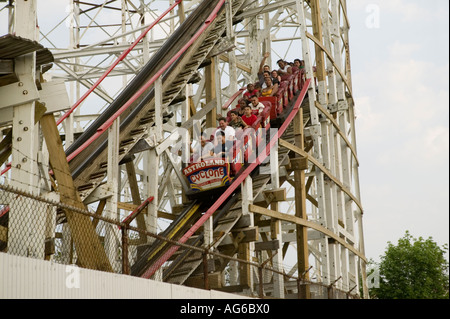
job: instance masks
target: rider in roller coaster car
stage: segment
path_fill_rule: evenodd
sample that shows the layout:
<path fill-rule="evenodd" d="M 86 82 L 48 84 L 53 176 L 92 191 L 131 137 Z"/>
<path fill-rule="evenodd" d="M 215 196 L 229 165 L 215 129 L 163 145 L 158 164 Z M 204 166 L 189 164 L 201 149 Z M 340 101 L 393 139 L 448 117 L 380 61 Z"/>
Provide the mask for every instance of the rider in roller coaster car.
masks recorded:
<path fill-rule="evenodd" d="M 216 157 L 221 157 L 225 159 L 229 150 L 233 147 L 233 142 L 229 140 L 226 140 L 226 136 L 224 132 L 222 131 L 217 131 L 215 137 L 215 146 L 213 150 L 211 150 L 212 155 Z"/>

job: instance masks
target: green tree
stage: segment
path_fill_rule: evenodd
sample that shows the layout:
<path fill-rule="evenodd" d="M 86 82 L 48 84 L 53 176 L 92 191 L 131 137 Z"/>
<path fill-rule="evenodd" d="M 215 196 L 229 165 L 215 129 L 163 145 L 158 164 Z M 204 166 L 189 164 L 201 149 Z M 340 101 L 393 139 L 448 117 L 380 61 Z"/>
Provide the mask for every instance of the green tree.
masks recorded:
<path fill-rule="evenodd" d="M 433 241 L 431 237 L 425 240 L 421 236 L 416 240 L 407 230 L 405 236 L 399 240 L 397 246 L 388 241 L 388 246 L 379 264 L 379 273 L 380 275 L 379 286 L 370 290 L 371 298 L 388 299 L 449 299 L 449 280 L 448 269 L 449 263 L 445 258 L 445 254 L 448 249 L 446 245 L 440 247 Z"/>

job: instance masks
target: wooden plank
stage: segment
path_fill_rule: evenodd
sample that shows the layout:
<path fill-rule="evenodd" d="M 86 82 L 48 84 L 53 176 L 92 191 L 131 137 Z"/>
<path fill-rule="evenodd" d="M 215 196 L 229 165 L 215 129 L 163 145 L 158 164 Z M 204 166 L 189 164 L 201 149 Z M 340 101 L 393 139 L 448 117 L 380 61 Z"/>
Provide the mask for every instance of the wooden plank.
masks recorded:
<path fill-rule="evenodd" d="M 238 263 L 239 274 L 239 278 L 240 284 L 246 286 L 251 287 L 251 276 L 252 270 L 250 265 L 246 263 Z M 250 247 L 249 243 L 243 243 L 239 245 L 238 252 L 238 258 L 244 260 L 250 261 L 251 260 L 251 256 Z"/>
<path fill-rule="evenodd" d="M 273 218 L 286 221 L 313 229 L 314 229 L 335 240 L 335 241 L 351 251 L 352 252 L 366 262 L 368 261 L 365 256 L 354 247 L 350 245 L 343 239 L 326 228 L 314 222 L 299 218 L 295 216 L 282 213 L 261 207 L 253 205 L 249 205 L 249 210 L 254 213 L 259 214 Z"/>
<path fill-rule="evenodd" d="M 58 182 L 58 190 L 62 203 L 84 210 L 86 209 L 75 187 L 64 150 L 62 144 L 53 114 L 43 115 L 40 121 L 43 134 L 48 148 L 50 161 L 54 174 L 55 178 Z M 79 265 L 84 268 L 113 272 L 113 270 L 107 257 L 104 249 L 89 217 L 72 211 L 64 208 L 64 210 L 71 233 L 71 234 L 77 253 Z"/>
<path fill-rule="evenodd" d="M 60 111 L 64 111 L 70 109 L 71 106 L 64 81 L 51 81 L 49 82 L 42 82 L 41 84 L 42 88 L 39 92 L 41 102 L 44 103 L 47 109 L 47 113 L 52 113 Z"/>
<path fill-rule="evenodd" d="M 323 47 L 323 38 L 322 25 L 323 27 L 320 11 L 320 7 L 319 0 L 310 0 L 311 16 L 314 38 L 317 39 L 317 43 L 315 40 L 315 47 L 316 65 L 317 79 L 319 83 L 325 81 L 326 81 L 326 70 L 324 58 Z"/>
<path fill-rule="evenodd" d="M 205 71 L 206 85 L 205 89 L 206 101 L 207 104 L 215 100 L 216 98 L 216 93 L 215 86 L 216 82 L 215 73 L 215 59 L 211 57 L 211 64 L 205 67 Z M 217 118 L 216 113 L 217 115 L 215 108 L 211 111 L 207 113 L 206 120 L 206 127 L 208 128 L 217 127 L 217 121 L 216 123 Z"/>
<path fill-rule="evenodd" d="M 281 189 L 268 190 L 264 191 L 263 194 L 266 199 L 267 201 L 268 199 L 268 203 L 275 202 L 281 202 L 286 201 L 286 189 L 284 188 L 279 188 Z"/>
<path fill-rule="evenodd" d="M 236 62 L 236 67 L 250 74 L 251 74 L 251 68 L 248 66 L 242 63 L 238 62 Z M 229 61 L 229 59 L 227 55 L 223 54 L 218 57 L 223 61 L 228 63 Z"/>
<path fill-rule="evenodd" d="M 305 172 L 308 168 L 308 159 L 298 154 L 296 154 L 296 158 L 291 159 L 292 166 L 294 167 L 295 200 L 295 216 L 303 220 L 307 220 L 306 202 L 307 194 L 305 180 Z M 305 273 L 305 277 L 302 279 L 309 280 L 309 275 L 307 271 L 309 268 L 309 258 L 308 237 L 307 228 L 301 225 L 296 225 L 297 260 L 297 266 L 300 275 Z M 304 143 L 303 115 L 303 109 L 300 109 L 294 120 L 294 128 L 295 142 L 303 151 L 305 146 Z M 310 299 L 310 290 L 308 285 L 302 286 L 298 293 L 300 298 L 306 299 Z"/>
<path fill-rule="evenodd" d="M 245 228 L 251 226 L 251 216 L 249 215 L 242 215 L 238 221 L 235 225 L 234 227 L 237 228 Z"/>
<path fill-rule="evenodd" d="M 194 121 L 198 121 L 200 120 L 210 112 L 214 110 L 216 107 L 217 103 L 215 97 L 214 99 L 207 103 L 202 109 L 197 112 L 185 122 L 181 124 L 181 128 L 190 129 L 193 125 Z"/>
<path fill-rule="evenodd" d="M 303 171 L 307 169 L 308 169 L 308 159 L 304 157 L 299 157 L 295 158 L 292 158 L 290 159 L 291 169 L 295 171 Z"/>
<path fill-rule="evenodd" d="M 121 202 L 117 202 L 117 208 L 129 211 L 133 211 L 139 207 L 139 205 L 137 205 L 129 203 Z"/>
<path fill-rule="evenodd" d="M 232 229 L 231 233 L 238 233 L 238 235 L 241 233 L 243 233 L 245 237 L 244 236 L 240 242 L 243 243 L 253 242 L 259 240 L 259 228 L 257 227 L 248 227 L 246 228 L 236 229 Z"/>
<path fill-rule="evenodd" d="M 280 244 L 279 240 L 275 240 L 271 241 L 261 242 L 255 243 L 255 251 L 256 251 L 271 250 L 269 251 L 277 250 L 280 248 Z"/>
<path fill-rule="evenodd" d="M 106 199 L 101 199 L 103 200 L 100 200 L 98 205 L 96 211 L 95 215 L 97 216 L 101 216 L 106 205 Z M 93 223 L 94 228 L 96 228 L 98 224 L 100 219 L 96 218 L 94 218 L 92 223 Z"/>
<path fill-rule="evenodd" d="M 177 217 L 178 216 L 170 213 L 169 213 L 161 211 L 158 211 L 157 214 L 158 214 L 158 218 L 161 218 L 171 220 L 175 220 Z"/>

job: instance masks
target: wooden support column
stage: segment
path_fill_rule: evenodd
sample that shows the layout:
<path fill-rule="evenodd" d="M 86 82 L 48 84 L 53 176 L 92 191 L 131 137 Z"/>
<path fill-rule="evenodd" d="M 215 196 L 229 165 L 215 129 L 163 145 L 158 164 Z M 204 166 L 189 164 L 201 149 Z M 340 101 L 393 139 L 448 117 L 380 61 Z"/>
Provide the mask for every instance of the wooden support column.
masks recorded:
<path fill-rule="evenodd" d="M 254 214 L 249 211 L 249 205 L 253 204 L 253 182 L 251 176 L 247 176 L 242 186 L 242 216 L 249 215 L 250 217 L 250 223 L 249 227 L 254 227 Z M 249 287 L 253 293 L 254 284 L 253 267 L 247 264 L 239 264 L 240 274 L 240 284 Z M 254 249 L 255 245 L 253 241 L 248 243 L 243 243 L 239 244 L 239 252 L 238 257 L 245 260 L 249 261 L 253 261 L 252 258 L 254 254 Z"/>
<path fill-rule="evenodd" d="M 150 149 L 147 154 L 144 169 L 147 175 L 147 192 L 146 196 L 153 196 L 154 200 L 148 205 L 147 225 L 146 229 L 153 233 L 157 233 L 157 214 L 159 202 L 159 177 L 160 157 L 155 149 Z M 162 137 L 162 125 L 163 103 L 162 98 L 163 94 L 162 87 L 162 79 L 161 77 L 156 80 L 155 85 L 155 124 L 152 128 L 152 132 L 156 140 L 159 142 Z M 154 239 L 150 239 L 151 243 Z"/>
<path fill-rule="evenodd" d="M 319 102 L 324 105 L 327 105 L 326 75 L 325 62 L 324 57 L 324 53 L 321 47 L 316 44 L 315 46 L 316 68 L 316 72 L 318 84 L 319 92 Z M 311 17 L 314 37 L 318 40 L 321 45 L 323 45 L 323 38 L 322 21 L 320 9 L 320 0 L 310 0 L 311 13 Z"/>
<path fill-rule="evenodd" d="M 78 259 L 78 264 L 82 267 L 97 270 L 112 272 L 112 268 L 107 257 L 104 249 L 89 217 L 66 209 L 64 210 L 76 250 Z M 75 187 L 56 124 L 53 114 L 43 116 L 40 122 L 42 130 L 50 155 L 50 162 L 56 179 L 58 183 L 58 190 L 62 203 L 84 210 L 85 207 Z"/>
<path fill-rule="evenodd" d="M 111 196 L 107 198 L 106 202 L 105 211 L 104 213 L 106 217 L 115 220 L 119 220 L 118 209 L 117 204 L 119 200 L 118 190 L 119 180 L 119 159 L 118 161 L 119 153 L 119 128 L 120 118 L 117 118 L 108 130 L 108 155 L 107 178 L 107 183 Z M 121 268 L 120 262 L 118 259 L 118 251 L 121 238 L 120 232 L 115 225 L 105 224 L 106 233 L 105 236 L 105 249 L 114 270 L 118 272 Z"/>
<path fill-rule="evenodd" d="M 327 97 L 326 76 L 324 54 L 322 50 L 323 42 L 322 21 L 320 11 L 320 0 L 310 0 L 311 16 L 314 37 L 318 40 L 315 43 L 316 69 L 316 74 L 318 85 L 318 99 L 321 105 L 327 105 Z M 310 128 L 311 136 L 314 144 L 313 153 L 313 157 L 323 163 L 322 146 L 323 142 L 322 139 L 321 124 L 315 104 L 316 97 L 314 91 L 314 101 L 309 95 L 309 99 L 312 124 Z M 324 175 L 320 170 L 316 170 L 316 187 L 318 207 L 318 220 L 322 226 L 327 227 L 326 210 L 325 185 Z M 325 284 L 329 284 L 330 280 L 329 276 L 330 270 L 328 239 L 323 239 L 319 241 L 321 256 L 320 265 L 322 269 L 322 279 Z M 302 12 L 301 16 L 302 20 L 302 31 L 307 32 L 305 18 L 302 5 L 297 8 Z M 308 65 L 311 61 L 305 60 L 306 67 L 309 69 Z M 303 44 L 307 43 L 307 39 L 302 39 Z"/>
<path fill-rule="evenodd" d="M 308 30 L 307 27 L 305 11 L 304 6 L 305 0 L 296 0 L 296 6 L 298 14 L 300 33 L 302 45 L 302 53 L 305 64 L 306 78 L 314 79 L 315 73 L 314 75 L 313 68 L 313 64 L 309 42 L 307 35 Z M 310 109 L 310 113 L 311 125 L 317 125 L 319 122 L 319 116 L 316 108 L 314 107 L 316 98 L 316 85 L 315 80 L 313 80 L 310 85 L 308 89 L 308 97 Z"/>
<path fill-rule="evenodd" d="M 235 50 L 233 49 L 228 52 L 229 71 L 230 77 L 230 82 L 228 91 L 230 95 L 234 94 L 238 90 L 237 83 L 237 60 Z M 233 22 L 232 9 L 232 1 L 226 1 L 226 13 L 227 29 L 226 27 L 228 42 L 229 40 L 230 44 L 236 45 L 236 40 L 234 32 Z"/>
<path fill-rule="evenodd" d="M 305 172 L 308 166 L 307 164 L 294 170 L 295 196 L 295 216 L 302 219 L 307 220 L 306 203 L 306 195 Z M 301 225 L 296 225 L 297 243 L 297 258 L 298 272 L 299 276 L 305 274 L 302 279 L 309 280 L 309 271 L 308 273 L 309 265 L 309 254 L 308 243 L 307 228 Z M 302 150 L 304 150 L 303 110 L 303 109 L 302 107 L 294 119 L 294 124 L 295 144 Z M 300 287 L 299 295 L 304 299 L 310 299 L 310 287 L 307 285 Z M 297 153 L 296 158 L 306 160 L 302 158 Z"/>
<path fill-rule="evenodd" d="M 180 24 L 181 24 L 185 21 L 186 17 L 184 5 L 184 3 L 182 0 L 178 5 L 178 15 L 180 20 Z"/>
<path fill-rule="evenodd" d="M 205 86 L 206 94 L 206 104 L 216 99 L 216 90 L 215 85 L 216 81 L 215 76 L 215 59 L 211 57 L 211 64 L 205 67 L 205 74 L 206 82 Z M 217 109 L 213 108 L 206 116 L 206 129 L 213 128 L 217 128 Z"/>
<path fill-rule="evenodd" d="M 136 176 L 135 166 L 133 161 L 125 163 L 128 179 L 128 181 L 130 188 L 133 204 L 139 206 L 142 202 L 140 195 L 139 188 Z M 145 229 L 145 213 L 143 212 L 136 217 L 137 227 L 140 229 Z M 139 234 L 139 243 L 145 243 L 145 235 Z"/>
<path fill-rule="evenodd" d="M 279 242 L 278 249 L 273 253 L 276 253 L 272 261 L 273 267 L 279 271 L 283 271 L 283 267 L 282 238 L 282 234 L 281 221 L 278 219 L 271 219 L 271 239 Z M 272 189 L 275 190 L 280 188 L 279 175 L 278 147 L 278 141 L 270 151 L 270 158 L 271 180 Z M 273 293 L 276 298 L 284 299 L 284 279 L 283 275 L 274 272 L 273 277 Z M 278 211 L 279 207 L 278 201 L 273 201 L 271 204 L 271 209 L 274 211 Z"/>
<path fill-rule="evenodd" d="M 248 33 L 249 31 L 249 36 L 246 40 L 246 50 L 249 56 L 249 62 L 251 69 L 251 78 L 257 81 L 258 77 L 257 73 L 259 69 L 260 62 L 260 58 L 262 55 L 259 45 L 260 43 L 258 37 L 258 23 L 257 19 L 250 17 L 243 22 L 247 27 Z M 256 0 L 248 8 L 257 8 L 259 4 Z"/>

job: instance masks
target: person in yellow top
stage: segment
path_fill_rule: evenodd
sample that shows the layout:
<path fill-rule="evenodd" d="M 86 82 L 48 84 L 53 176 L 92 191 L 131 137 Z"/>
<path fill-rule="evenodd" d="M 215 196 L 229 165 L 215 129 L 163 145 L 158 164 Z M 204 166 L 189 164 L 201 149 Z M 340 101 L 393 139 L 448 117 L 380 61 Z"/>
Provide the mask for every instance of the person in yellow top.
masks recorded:
<path fill-rule="evenodd" d="M 271 96 L 275 96 L 278 90 L 279 89 L 275 88 L 270 77 L 267 77 L 263 80 L 265 80 L 266 87 L 262 89 L 261 93 L 263 97 Z"/>

